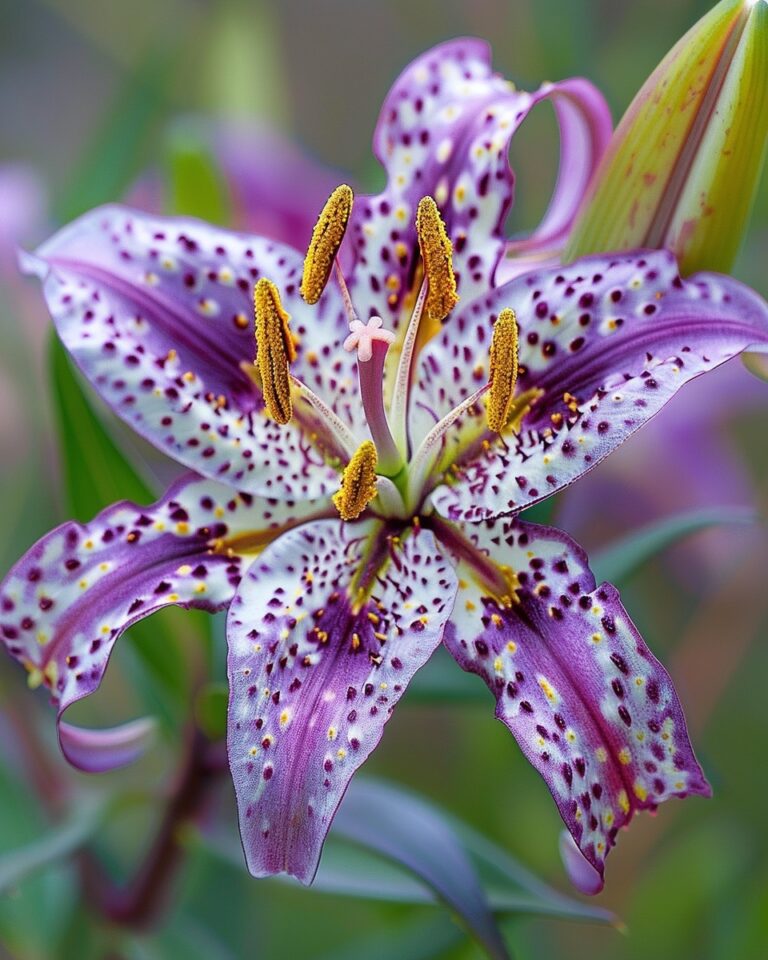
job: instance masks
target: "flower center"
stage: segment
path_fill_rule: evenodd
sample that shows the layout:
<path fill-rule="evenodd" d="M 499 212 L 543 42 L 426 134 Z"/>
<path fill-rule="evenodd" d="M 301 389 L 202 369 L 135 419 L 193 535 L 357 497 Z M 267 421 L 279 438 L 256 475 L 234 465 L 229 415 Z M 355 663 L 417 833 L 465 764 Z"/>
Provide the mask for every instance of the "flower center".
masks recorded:
<path fill-rule="evenodd" d="M 384 401 L 384 375 L 387 353 L 396 338 L 377 315 L 364 322 L 357 315 L 337 257 L 351 213 L 353 192 L 343 184 L 333 192 L 317 220 L 305 262 L 300 293 L 309 304 L 317 302 L 334 271 L 350 325 L 343 349 L 356 352 L 360 396 L 371 438 L 357 446 L 349 430 L 311 390 L 291 376 L 289 366 L 295 355 L 294 341 L 274 283 L 262 278 L 256 286 L 255 295 L 258 374 L 267 414 L 279 423 L 286 423 L 292 415 L 291 388 L 301 392 L 349 458 L 334 503 L 343 520 L 354 520 L 370 506 L 376 514 L 404 519 L 418 514 L 428 493 L 452 465 L 440 462 L 446 434 L 488 393 L 485 425 L 481 431 L 486 444 L 488 433 L 500 435 L 511 422 L 514 430 L 531 405 L 527 395 L 515 398 L 518 369 L 518 332 L 514 310 L 503 309 L 494 326 L 489 360 L 490 380 L 456 406 L 411 450 L 407 419 L 414 364 L 418 349 L 435 333 L 458 301 L 452 262 L 452 246 L 434 199 L 425 196 L 418 205 L 416 231 L 425 275 L 403 338 L 389 409 Z"/>

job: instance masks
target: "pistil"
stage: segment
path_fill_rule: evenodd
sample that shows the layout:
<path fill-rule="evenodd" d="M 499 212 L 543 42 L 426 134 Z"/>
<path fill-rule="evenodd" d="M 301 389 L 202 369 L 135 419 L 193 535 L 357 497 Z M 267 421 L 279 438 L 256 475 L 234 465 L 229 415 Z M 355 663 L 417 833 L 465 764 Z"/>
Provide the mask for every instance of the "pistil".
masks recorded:
<path fill-rule="evenodd" d="M 378 471 L 386 476 L 396 477 L 404 467 L 404 460 L 392 436 L 383 401 L 383 379 L 385 360 L 388 348 L 394 339 L 394 333 L 383 328 L 383 321 L 378 317 L 373 317 L 365 324 L 355 319 L 350 325 L 350 333 L 343 344 L 346 350 L 357 350 L 360 391 L 367 422 L 378 454 Z"/>

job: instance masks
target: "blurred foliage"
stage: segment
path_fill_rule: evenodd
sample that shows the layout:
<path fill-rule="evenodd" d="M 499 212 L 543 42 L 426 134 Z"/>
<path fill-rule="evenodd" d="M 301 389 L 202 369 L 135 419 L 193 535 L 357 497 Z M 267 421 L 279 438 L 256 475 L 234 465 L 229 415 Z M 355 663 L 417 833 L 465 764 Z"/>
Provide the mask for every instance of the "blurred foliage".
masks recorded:
<path fill-rule="evenodd" d="M 642 5 L 600 0 L 369 0 L 274 0 L 137 0 L 129 5 L 88 0 L 1 0 L 6 27 L 0 34 L 0 156 L 37 167 L 53 190 L 52 221 L 67 219 L 99 201 L 119 200 L 146 170 L 158 174 L 168 210 L 227 222 L 232 206 L 212 161 L 182 118 L 205 111 L 218 118 L 238 116 L 278 124 L 313 156 L 371 188 L 382 178 L 368 148 L 380 101 L 399 70 L 428 46 L 459 34 L 475 34 L 492 40 L 496 67 L 526 88 L 578 72 L 601 86 L 618 117 L 667 48 L 710 6 L 705 0 L 646 0 Z M 763 806 L 768 779 L 755 749 L 768 735 L 763 692 L 768 671 L 766 571 L 766 543 L 744 536 L 739 560 L 721 564 L 716 580 L 692 585 L 660 550 L 695 523 L 690 520 L 634 554 L 623 585 L 627 605 L 652 647 L 667 661 L 689 710 L 693 737 L 717 793 L 714 801 L 668 805 L 657 818 L 639 817 L 610 859 L 606 891 L 597 903 L 627 921 L 626 936 L 609 926 L 503 913 L 502 927 L 517 959 L 706 960 L 763 958 L 768 935 L 768 845 Z M 16 960 L 118 956 L 130 959 L 268 957 L 472 960 L 484 954 L 447 915 L 426 903 L 360 899 L 249 878 L 235 848 L 235 865 L 190 837 L 185 868 L 165 923 L 155 932 L 124 937 L 98 923 L 79 898 L 75 866 L 65 861 L 26 876 L 0 903 L 0 945 Z M 0 373 L 13 401 L 3 406 L 0 487 L 5 512 L 2 560 L 6 565 L 47 528 L 73 514 L 84 518 L 116 498 L 154 496 L 143 470 L 131 468 L 103 410 L 94 405 L 60 351 L 54 348 L 53 390 L 44 372 L 48 322 L 40 296 L 0 275 L 3 350 Z M 492 724 L 492 703 L 479 683 L 437 656 L 407 695 L 368 771 L 410 786 L 468 825 L 461 841 L 474 855 L 508 852 L 556 885 L 565 885 L 556 849 L 560 822 L 544 787 L 500 724 Z M 168 737 L 134 768 L 100 779 L 104 790 L 135 795 L 135 803 L 109 817 L 98 842 L 99 854 L 117 877 L 128 873 L 156 823 L 159 794 L 177 760 L 181 710 L 211 656 L 217 678 L 224 668 L 221 620 L 208 640 L 208 626 L 169 611 L 155 617 L 119 646 L 103 689 L 77 716 L 98 727 L 147 710 L 165 718 Z M 41 840 L 59 815 L 30 799 L 30 780 L 46 795 L 34 741 L 76 799 L 94 780 L 72 772 L 55 755 L 48 704 L 26 692 L 21 672 L 3 659 L 0 671 L 0 851 L 4 855 Z M 519 178 L 510 232 L 532 226 L 542 213 L 557 169 L 552 118 L 538 112 L 526 124 L 512 151 Z M 765 294 L 768 184 L 763 176 L 750 235 L 734 272 Z M 768 483 L 764 415 L 733 431 L 730 442 L 763 489 Z M 195 700 L 199 721 L 213 739 L 220 735 L 224 691 L 209 686 Z M 233 831 L 235 816 L 230 785 L 223 783 L 208 817 Z M 482 874 L 493 907 L 514 888 L 505 860 L 492 883 Z M 57 462 L 50 449 L 53 408 L 59 411 L 63 452 Z M 529 512 L 529 520 L 557 520 L 558 500 Z M 81 821 L 56 828 L 63 850 Z"/>

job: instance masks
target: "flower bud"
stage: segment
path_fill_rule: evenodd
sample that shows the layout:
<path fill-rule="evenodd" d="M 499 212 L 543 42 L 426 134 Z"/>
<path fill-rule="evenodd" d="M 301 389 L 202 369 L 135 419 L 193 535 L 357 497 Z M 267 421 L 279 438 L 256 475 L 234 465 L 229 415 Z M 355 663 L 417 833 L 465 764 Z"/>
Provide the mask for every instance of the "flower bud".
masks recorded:
<path fill-rule="evenodd" d="M 643 247 L 668 248 L 676 254 L 683 275 L 702 269 L 728 271 L 735 259 L 752 206 L 765 153 L 768 130 L 768 4 L 763 0 L 722 0 L 678 42 L 644 84 L 616 130 L 571 235 L 565 258 L 569 261 L 587 253 Z"/>

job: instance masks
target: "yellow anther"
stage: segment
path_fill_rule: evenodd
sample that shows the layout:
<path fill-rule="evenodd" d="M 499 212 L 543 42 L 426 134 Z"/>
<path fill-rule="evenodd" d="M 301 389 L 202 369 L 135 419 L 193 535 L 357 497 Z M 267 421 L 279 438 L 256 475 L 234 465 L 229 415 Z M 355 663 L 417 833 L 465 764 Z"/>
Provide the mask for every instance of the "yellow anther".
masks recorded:
<path fill-rule="evenodd" d="M 428 284 L 425 312 L 429 319 L 439 322 L 445 319 L 459 300 L 452 265 L 452 246 L 436 203 L 432 197 L 425 195 L 418 204 L 416 223 L 416 228 L 425 274 Z"/>
<path fill-rule="evenodd" d="M 515 313 L 511 308 L 504 308 L 495 322 L 490 352 L 490 388 L 487 402 L 486 415 L 488 426 L 491 430 L 500 433 L 505 428 L 512 408 L 518 373 L 518 330 Z"/>
<path fill-rule="evenodd" d="M 353 204 L 353 192 L 349 186 L 342 184 L 334 190 L 322 210 L 315 225 L 305 260 L 300 290 L 302 296 L 307 303 L 314 304 L 319 300 L 327 282 L 347 227 Z"/>
<path fill-rule="evenodd" d="M 295 342 L 288 326 L 289 316 L 283 309 L 276 284 L 262 277 L 255 286 L 254 294 L 257 352 L 257 362 L 266 410 L 270 417 L 280 424 L 288 423 L 292 414 L 292 404 L 290 386 L 289 363 L 296 358 Z"/>
<path fill-rule="evenodd" d="M 362 442 L 343 472 L 340 489 L 333 497 L 333 501 L 342 519 L 349 521 L 357 518 L 377 495 L 376 478 L 376 469 L 378 460 L 376 448 L 371 440 Z"/>

